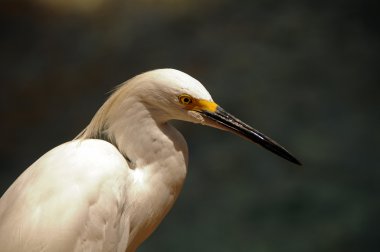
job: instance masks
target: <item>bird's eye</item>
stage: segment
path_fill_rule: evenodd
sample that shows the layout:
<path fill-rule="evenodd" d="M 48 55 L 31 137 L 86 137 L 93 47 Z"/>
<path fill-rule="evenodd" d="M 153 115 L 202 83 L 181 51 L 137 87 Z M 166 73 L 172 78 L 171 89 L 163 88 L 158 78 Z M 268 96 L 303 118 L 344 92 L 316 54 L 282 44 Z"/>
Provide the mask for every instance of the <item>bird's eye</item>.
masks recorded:
<path fill-rule="evenodd" d="M 185 95 L 180 95 L 178 98 L 180 103 L 186 105 L 191 104 L 192 102 L 192 97 L 188 95 L 187 95 L 183 94 Z"/>

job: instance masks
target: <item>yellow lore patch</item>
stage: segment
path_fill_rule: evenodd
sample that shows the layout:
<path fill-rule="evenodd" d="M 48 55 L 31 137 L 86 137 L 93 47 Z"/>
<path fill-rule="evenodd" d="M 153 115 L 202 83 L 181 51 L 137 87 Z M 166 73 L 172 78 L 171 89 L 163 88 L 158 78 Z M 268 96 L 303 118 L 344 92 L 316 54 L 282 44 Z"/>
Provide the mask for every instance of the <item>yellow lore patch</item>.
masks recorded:
<path fill-rule="evenodd" d="M 199 111 L 204 111 L 215 112 L 218 106 L 215 102 L 201 99 L 194 99 L 194 103 L 195 105 L 193 109 Z"/>
<path fill-rule="evenodd" d="M 187 94 L 183 94 L 178 97 L 178 101 L 183 105 L 185 106 L 185 109 L 190 110 L 201 112 L 202 111 L 215 112 L 218 106 L 215 102 L 202 99 L 197 99 Z"/>

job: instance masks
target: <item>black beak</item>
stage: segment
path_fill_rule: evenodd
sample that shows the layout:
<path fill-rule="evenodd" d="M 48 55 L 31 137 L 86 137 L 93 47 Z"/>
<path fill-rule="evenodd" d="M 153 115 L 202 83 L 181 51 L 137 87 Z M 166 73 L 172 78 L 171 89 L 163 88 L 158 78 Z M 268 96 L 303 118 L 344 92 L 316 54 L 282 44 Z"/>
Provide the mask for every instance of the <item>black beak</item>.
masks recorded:
<path fill-rule="evenodd" d="M 302 165 L 299 161 L 284 148 L 273 140 L 230 114 L 222 108 L 218 106 L 215 112 L 205 111 L 201 111 L 200 113 L 217 124 L 216 126 L 219 128 L 225 129 L 256 143 L 260 145 L 266 149 L 291 162 L 298 165 Z"/>

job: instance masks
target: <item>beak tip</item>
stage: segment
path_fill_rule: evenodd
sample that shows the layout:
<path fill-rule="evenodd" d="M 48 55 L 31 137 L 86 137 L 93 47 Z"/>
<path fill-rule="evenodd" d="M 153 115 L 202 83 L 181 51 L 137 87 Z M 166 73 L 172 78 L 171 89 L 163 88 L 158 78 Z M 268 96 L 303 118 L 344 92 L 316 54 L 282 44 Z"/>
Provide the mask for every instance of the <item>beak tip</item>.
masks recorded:
<path fill-rule="evenodd" d="M 294 164 L 301 166 L 303 165 L 300 161 L 287 151 L 287 150 L 280 146 L 277 146 L 281 149 L 276 148 L 274 152 L 273 150 L 275 149 L 266 148 L 269 150 L 273 152 L 279 156 L 285 159 Z"/>
<path fill-rule="evenodd" d="M 274 149 L 268 148 L 267 149 L 273 152 L 279 156 L 294 164 L 301 166 L 303 165 L 300 161 L 291 154 L 285 149 L 281 147 L 280 152 L 278 148 Z M 268 147 L 266 146 L 265 146 L 263 147 Z"/>
<path fill-rule="evenodd" d="M 291 158 L 293 159 L 289 160 L 289 161 L 297 165 L 302 166 L 303 165 L 300 161 L 293 157 Z"/>

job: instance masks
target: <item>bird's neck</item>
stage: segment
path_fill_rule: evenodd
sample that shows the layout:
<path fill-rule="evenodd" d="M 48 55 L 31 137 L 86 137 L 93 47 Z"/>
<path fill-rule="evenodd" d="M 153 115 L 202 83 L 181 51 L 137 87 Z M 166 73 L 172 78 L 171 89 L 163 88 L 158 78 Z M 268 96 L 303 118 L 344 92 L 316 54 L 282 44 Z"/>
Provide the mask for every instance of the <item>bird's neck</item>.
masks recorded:
<path fill-rule="evenodd" d="M 133 250 L 150 235 L 173 205 L 181 190 L 187 171 L 188 154 L 187 145 L 182 135 L 166 121 L 161 119 L 158 111 L 153 111 L 145 104 L 133 98 L 125 99 L 121 102 L 117 101 L 115 96 L 109 99 L 96 114 L 86 129 L 77 137 L 78 139 L 95 138 L 106 140 L 116 146 L 129 163 L 131 180 L 133 187 L 125 188 L 128 193 L 127 197 L 135 200 L 129 204 L 132 208 L 128 210 L 130 218 L 130 233 L 129 246 Z"/>
<path fill-rule="evenodd" d="M 106 133 L 116 144 L 121 153 L 127 158 L 134 168 L 166 169 L 177 169 L 180 164 L 187 164 L 187 146 L 185 141 L 181 134 L 173 127 L 168 123 L 153 117 L 153 113 L 142 103 L 133 103 L 128 109 L 123 111 L 124 115 L 116 117 L 106 130 Z"/>
<path fill-rule="evenodd" d="M 135 99 L 125 99 L 121 102 L 117 101 L 118 96 L 113 96 L 104 104 L 96 114 L 88 126 L 77 138 L 81 139 L 94 138 L 106 140 L 116 146 L 126 159 L 132 169 L 139 168 L 150 169 L 154 172 L 171 172 L 171 177 L 175 174 L 187 167 L 188 157 L 187 144 L 180 132 L 178 131 L 165 120 L 161 120 L 159 111 L 151 111 L 155 108 L 150 108 L 142 102 Z M 115 103 L 118 103 L 116 107 Z"/>

